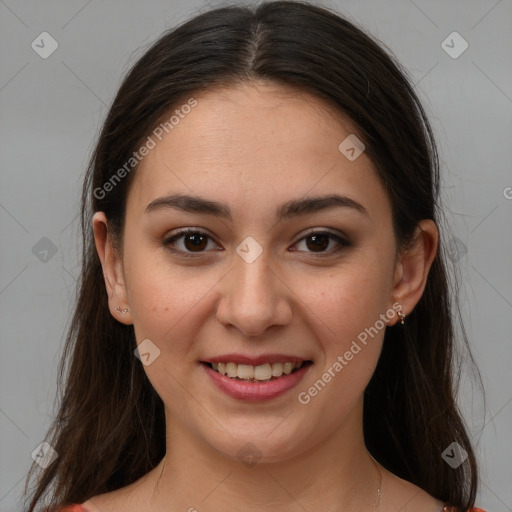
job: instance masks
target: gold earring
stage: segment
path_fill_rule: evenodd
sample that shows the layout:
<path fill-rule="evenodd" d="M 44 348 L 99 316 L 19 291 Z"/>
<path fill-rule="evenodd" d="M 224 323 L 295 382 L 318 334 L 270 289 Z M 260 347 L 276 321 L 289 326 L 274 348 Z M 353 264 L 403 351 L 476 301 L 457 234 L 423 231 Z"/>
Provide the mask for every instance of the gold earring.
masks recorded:
<path fill-rule="evenodd" d="M 402 313 L 401 309 L 400 311 L 397 312 L 398 315 L 400 319 L 401 324 L 403 325 L 405 323 L 405 319 L 406 315 Z"/>

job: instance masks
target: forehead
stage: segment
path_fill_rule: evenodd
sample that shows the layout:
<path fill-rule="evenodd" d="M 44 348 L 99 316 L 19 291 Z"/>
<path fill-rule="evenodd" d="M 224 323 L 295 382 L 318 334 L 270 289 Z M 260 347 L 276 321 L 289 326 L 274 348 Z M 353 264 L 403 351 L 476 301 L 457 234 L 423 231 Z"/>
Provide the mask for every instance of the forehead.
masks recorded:
<path fill-rule="evenodd" d="M 128 208 L 135 208 L 140 214 L 153 199 L 176 191 L 207 197 L 240 206 L 244 210 L 251 208 L 267 208 L 270 202 L 279 203 L 309 193 L 330 193 L 334 191 L 353 196 L 363 203 L 365 194 L 373 198 L 369 205 L 366 200 L 368 210 L 376 210 L 379 201 L 386 203 L 385 193 L 371 161 L 364 152 L 354 161 L 349 160 L 337 149 L 341 142 L 356 131 L 351 122 L 315 96 L 279 85 L 259 82 L 214 89 L 193 96 L 198 103 L 192 109 L 175 106 L 165 119 L 170 119 L 175 112 L 172 128 L 163 133 L 160 140 L 154 136 L 155 146 L 141 161 L 136 171 L 129 193 Z"/>

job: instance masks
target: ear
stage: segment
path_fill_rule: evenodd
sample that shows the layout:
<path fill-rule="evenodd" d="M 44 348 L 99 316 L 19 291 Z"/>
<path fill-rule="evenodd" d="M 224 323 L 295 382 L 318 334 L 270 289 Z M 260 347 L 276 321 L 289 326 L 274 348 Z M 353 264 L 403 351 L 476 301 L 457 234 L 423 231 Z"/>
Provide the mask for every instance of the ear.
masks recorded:
<path fill-rule="evenodd" d="M 122 259 L 117 248 L 113 244 L 111 234 L 108 229 L 108 222 L 104 212 L 96 212 L 93 217 L 93 226 L 96 248 L 102 265 L 109 305 L 112 316 L 122 323 L 128 325 L 132 324 L 132 316 L 130 311 L 126 312 L 115 310 L 118 306 L 121 310 L 130 309 L 128 304 L 126 287 L 123 274 Z"/>
<path fill-rule="evenodd" d="M 437 252 L 439 236 L 438 230 L 436 225 L 431 219 L 426 219 L 419 222 L 415 234 L 414 241 L 410 247 L 401 251 L 396 263 L 394 276 L 393 295 L 394 303 L 398 302 L 402 308 L 402 312 L 406 315 L 410 313 L 419 301 L 422 295 L 426 285 L 429 271 Z M 395 317 L 388 322 L 388 325 L 393 325 L 400 320 L 397 314 Z"/>

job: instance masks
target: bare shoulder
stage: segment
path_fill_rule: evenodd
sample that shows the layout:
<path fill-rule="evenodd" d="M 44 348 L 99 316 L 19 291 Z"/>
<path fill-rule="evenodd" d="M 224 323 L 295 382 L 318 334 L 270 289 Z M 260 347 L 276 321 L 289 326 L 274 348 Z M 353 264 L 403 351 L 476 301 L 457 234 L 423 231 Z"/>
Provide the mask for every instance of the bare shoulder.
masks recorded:
<path fill-rule="evenodd" d="M 107 493 L 98 495 L 91 498 L 81 505 L 85 508 L 86 512 L 112 512 L 117 509 L 120 504 L 121 504 L 119 498 L 113 493 Z"/>
<path fill-rule="evenodd" d="M 113 493 L 107 493 L 92 497 L 81 505 L 85 508 L 85 512 L 115 512 L 121 510 L 127 512 L 131 512 L 133 504 L 128 504 L 129 502 L 120 495 Z"/>
<path fill-rule="evenodd" d="M 85 510 L 85 512 L 101 512 L 101 506 L 97 500 L 98 496 L 95 496 L 95 497 L 88 500 L 82 504 L 82 506 Z"/>
<path fill-rule="evenodd" d="M 119 512 L 120 509 L 126 512 L 134 512 L 144 510 L 147 504 L 147 498 L 144 494 L 142 486 L 133 484 L 118 490 L 98 495 L 91 498 L 82 504 L 86 512 Z"/>
<path fill-rule="evenodd" d="M 96 495 L 92 497 L 82 504 L 86 512 L 138 512 L 148 509 L 148 505 L 158 477 L 159 465 L 136 481 L 128 485 L 117 490 Z"/>
<path fill-rule="evenodd" d="M 402 479 L 381 467 L 383 471 L 382 503 L 384 512 L 400 510 L 402 512 L 442 512 L 445 504 L 441 501 L 435 498 L 422 489 L 407 480 Z"/>

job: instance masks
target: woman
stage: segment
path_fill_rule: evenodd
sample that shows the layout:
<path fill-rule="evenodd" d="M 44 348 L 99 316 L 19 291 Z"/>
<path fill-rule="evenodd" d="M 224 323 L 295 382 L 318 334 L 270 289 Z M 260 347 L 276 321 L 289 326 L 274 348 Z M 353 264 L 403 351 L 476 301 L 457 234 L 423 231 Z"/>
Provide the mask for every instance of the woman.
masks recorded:
<path fill-rule="evenodd" d="M 48 441 L 59 456 L 42 474 L 30 504 L 30 512 L 48 495 L 47 510 L 78 510 L 87 512 L 197 510 L 297 510 L 437 512 L 443 510 L 474 510 L 477 482 L 476 458 L 454 398 L 454 329 L 440 227 L 438 158 L 434 138 L 423 110 L 401 67 L 376 42 L 352 24 L 326 9 L 296 2 L 268 2 L 256 8 L 232 7 L 205 12 L 159 39 L 136 64 L 122 84 L 104 124 L 84 185 L 82 212 L 84 252 L 80 291 L 63 361 L 70 360 L 61 408 Z"/>

